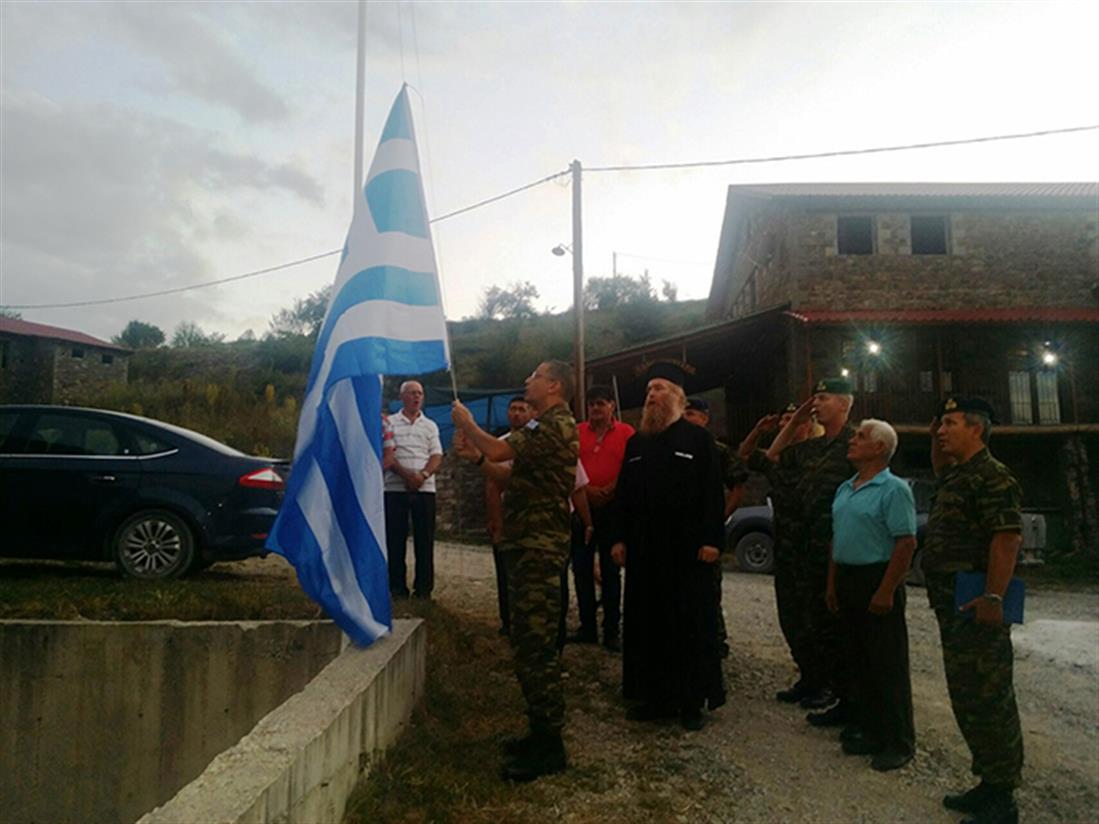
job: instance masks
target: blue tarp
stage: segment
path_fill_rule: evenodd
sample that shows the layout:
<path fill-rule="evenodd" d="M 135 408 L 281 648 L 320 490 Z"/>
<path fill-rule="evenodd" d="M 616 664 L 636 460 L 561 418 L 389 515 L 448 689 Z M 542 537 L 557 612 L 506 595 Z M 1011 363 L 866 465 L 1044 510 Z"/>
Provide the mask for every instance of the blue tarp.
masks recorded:
<path fill-rule="evenodd" d="M 459 391 L 459 397 L 471 412 L 480 427 L 488 432 L 507 431 L 507 408 L 512 397 L 523 394 L 523 390 L 509 389 L 479 390 Z M 449 450 L 454 431 L 450 416 L 451 404 L 447 402 L 423 406 L 423 413 L 438 425 L 444 450 Z M 394 414 L 402 408 L 401 400 L 397 399 L 389 403 L 389 413 Z M 435 400 L 442 394 L 442 390 L 425 390 L 425 397 Z"/>

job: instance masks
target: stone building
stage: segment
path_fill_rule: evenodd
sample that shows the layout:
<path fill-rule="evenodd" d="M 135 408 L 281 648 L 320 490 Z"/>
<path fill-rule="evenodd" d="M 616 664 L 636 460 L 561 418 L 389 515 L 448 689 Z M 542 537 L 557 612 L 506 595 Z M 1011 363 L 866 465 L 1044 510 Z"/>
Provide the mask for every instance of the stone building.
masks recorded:
<path fill-rule="evenodd" d="M 983 395 L 994 403 L 1002 424 L 996 431 L 993 450 L 1022 477 L 1026 506 L 1043 511 L 1063 530 L 1065 546 L 1099 551 L 1099 517 L 1094 499 L 1099 480 L 1099 183 L 955 184 L 882 184 L 749 185 L 729 187 L 707 313 L 713 325 L 588 362 L 590 379 L 620 384 L 625 407 L 640 400 L 640 364 L 658 358 L 681 359 L 696 367 L 688 391 L 724 389 L 727 436 L 736 444 L 760 416 L 806 396 L 818 378 L 845 373 L 857 384 L 855 418 L 877 416 L 893 422 L 902 438 L 895 466 L 909 475 L 930 474 L 928 424 L 941 397 L 952 392 Z"/>
<path fill-rule="evenodd" d="M 77 331 L 14 319 L 0 317 L 0 403 L 43 403 L 64 404 L 77 403 L 106 384 L 127 381 L 130 350 Z"/>

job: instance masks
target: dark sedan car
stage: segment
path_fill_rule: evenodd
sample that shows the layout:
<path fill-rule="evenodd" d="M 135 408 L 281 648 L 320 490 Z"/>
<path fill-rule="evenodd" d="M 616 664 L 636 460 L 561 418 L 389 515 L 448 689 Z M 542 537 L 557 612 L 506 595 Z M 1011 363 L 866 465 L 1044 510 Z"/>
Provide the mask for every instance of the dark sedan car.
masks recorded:
<path fill-rule="evenodd" d="M 113 560 L 124 574 L 147 579 L 172 578 L 214 562 L 265 554 L 264 543 L 284 494 L 287 464 L 272 459 L 248 456 L 199 433 L 142 417 L 94 409 L 29 405 L 0 407 L 0 514 L 3 526 L 0 554 L 5 557 L 95 560 Z"/>

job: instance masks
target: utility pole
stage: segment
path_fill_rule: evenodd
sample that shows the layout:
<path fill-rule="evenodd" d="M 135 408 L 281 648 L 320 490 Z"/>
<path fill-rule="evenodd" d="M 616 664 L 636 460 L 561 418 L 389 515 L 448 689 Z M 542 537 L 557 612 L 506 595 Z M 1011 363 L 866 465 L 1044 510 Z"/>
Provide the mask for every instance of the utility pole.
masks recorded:
<path fill-rule="evenodd" d="M 355 144 L 354 169 L 353 202 L 352 219 L 362 195 L 363 177 L 363 136 L 364 114 L 365 58 L 366 24 L 366 5 L 365 0 L 360 0 L 358 7 L 357 51 L 356 70 Z"/>
<path fill-rule="evenodd" d="M 586 412 L 586 392 L 583 290 L 583 258 L 581 204 L 581 180 L 582 168 L 580 160 L 574 160 L 571 164 L 573 204 L 572 217 L 572 248 L 575 326 L 574 349 L 574 360 L 576 372 L 576 418 L 580 421 L 584 420 Z"/>

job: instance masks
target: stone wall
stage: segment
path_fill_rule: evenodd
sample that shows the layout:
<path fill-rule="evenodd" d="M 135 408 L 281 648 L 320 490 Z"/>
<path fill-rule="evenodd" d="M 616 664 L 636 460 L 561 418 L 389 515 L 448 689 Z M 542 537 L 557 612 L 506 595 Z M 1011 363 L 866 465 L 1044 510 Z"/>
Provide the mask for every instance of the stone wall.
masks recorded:
<path fill-rule="evenodd" d="M 79 403 L 110 383 L 117 382 L 126 383 L 128 375 L 129 353 L 121 351 L 65 342 L 54 342 L 53 347 L 53 371 L 52 402 L 60 404 Z M 74 356 L 74 352 L 82 353 L 81 357 Z"/>
<path fill-rule="evenodd" d="M 1097 300 L 1092 290 L 1099 276 L 1099 258 L 1096 251 L 1097 215 L 1078 212 L 948 212 L 948 255 L 912 255 L 908 211 L 875 214 L 876 255 L 839 255 L 836 248 L 836 213 L 788 212 L 785 242 L 795 249 L 791 265 L 796 283 L 787 283 L 785 293 L 768 296 L 773 304 L 789 300 L 797 307 L 825 307 L 841 309 L 922 309 L 1029 306 L 1094 306 Z"/>
<path fill-rule="evenodd" d="M 451 539 L 478 542 L 488 542 L 484 498 L 484 476 L 479 468 L 448 452 L 437 475 L 436 492 L 436 528 L 440 535 Z"/>
<path fill-rule="evenodd" d="M 0 340 L 6 348 L 5 364 L 0 371 L 0 403 L 47 403 L 51 401 L 52 395 L 53 346 L 51 342 L 31 337 L 12 335 L 1 335 Z"/>
<path fill-rule="evenodd" d="M 1099 213 L 1076 210 L 923 210 L 915 214 L 942 214 L 948 218 L 948 255 L 911 254 L 910 211 L 851 212 L 810 210 L 800 207 L 767 205 L 749 215 L 730 274 L 732 282 L 724 317 L 735 317 L 789 301 L 795 308 L 872 309 L 924 309 L 1027 306 L 1096 306 L 1094 288 L 1099 276 Z M 839 255 L 837 248 L 837 217 L 841 214 L 872 214 L 876 253 L 868 255 Z"/>

